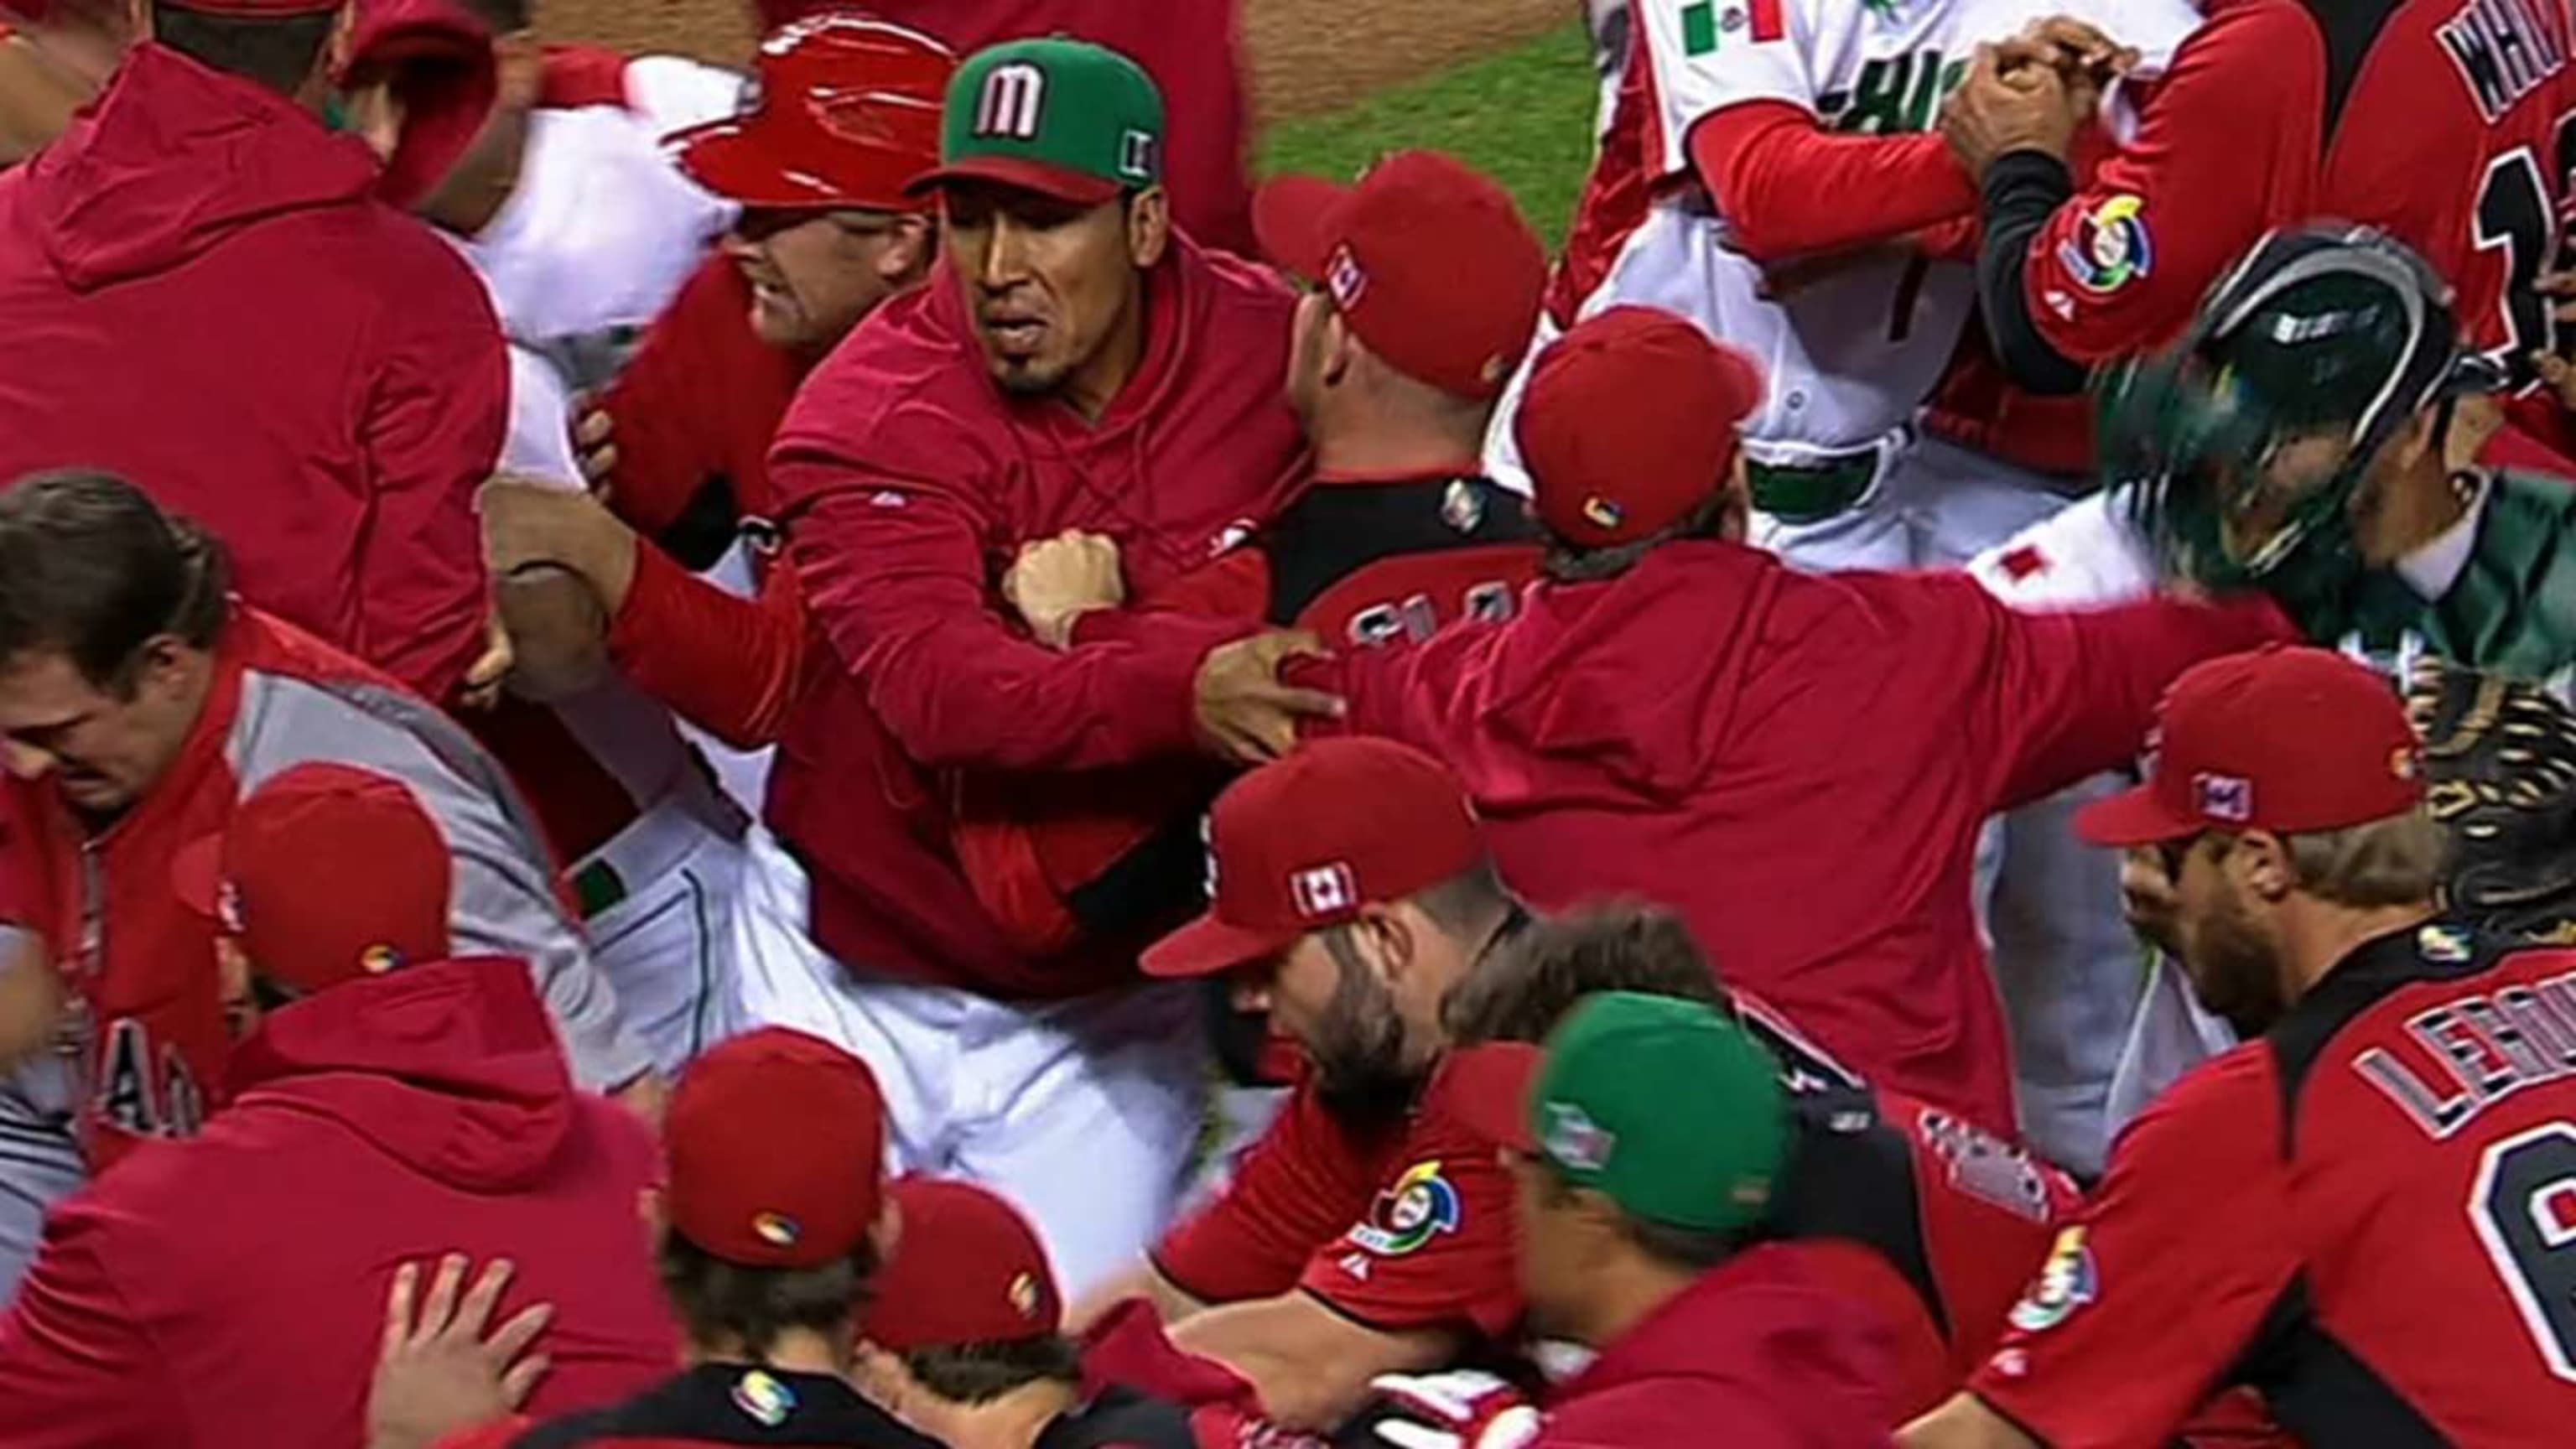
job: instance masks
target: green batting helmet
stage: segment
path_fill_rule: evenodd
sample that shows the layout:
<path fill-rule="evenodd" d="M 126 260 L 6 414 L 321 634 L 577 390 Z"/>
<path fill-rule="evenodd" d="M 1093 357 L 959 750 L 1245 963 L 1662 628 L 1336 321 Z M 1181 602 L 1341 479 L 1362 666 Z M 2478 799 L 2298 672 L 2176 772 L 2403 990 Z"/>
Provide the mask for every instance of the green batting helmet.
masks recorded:
<path fill-rule="evenodd" d="M 2272 232 L 2211 288 L 2186 335 L 2169 351 L 2106 371 L 2097 391 L 2099 434 L 2107 483 L 2127 489 L 2133 515 L 2168 573 L 2214 585 L 2260 585 L 2298 613 L 2329 612 L 2364 570 L 2353 526 L 2355 497 L 2375 455 L 2425 408 L 2502 383 L 2494 366 L 2463 350 L 2448 287 L 2415 253 L 2381 231 L 2341 223 Z M 2291 446 L 2327 444 L 2310 476 L 2302 477 Z"/>

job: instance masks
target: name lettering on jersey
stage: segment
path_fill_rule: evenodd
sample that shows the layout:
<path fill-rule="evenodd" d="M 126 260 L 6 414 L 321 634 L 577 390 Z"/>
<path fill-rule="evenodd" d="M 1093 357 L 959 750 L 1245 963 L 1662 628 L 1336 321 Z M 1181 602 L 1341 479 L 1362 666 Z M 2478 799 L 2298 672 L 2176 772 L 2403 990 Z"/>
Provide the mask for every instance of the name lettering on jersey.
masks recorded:
<path fill-rule="evenodd" d="M 2027 1153 L 1945 1113 L 1926 1109 L 1917 1114 L 1916 1135 L 1944 1165 L 1946 1179 L 1954 1189 L 2028 1221 L 2045 1224 L 2050 1218 L 2050 1202 L 2044 1177 Z"/>
<path fill-rule="evenodd" d="M 1035 139 L 1041 127 L 1047 83 L 1046 72 L 1033 64 L 1010 64 L 997 67 L 984 77 L 975 112 L 974 133 L 979 136 L 999 136 L 1026 141 Z"/>
<path fill-rule="evenodd" d="M 176 1049 L 163 1049 L 156 1078 L 150 1041 L 141 1021 L 128 1017 L 115 1020 L 105 1036 L 96 1081 L 95 1109 L 100 1120 L 131 1136 L 193 1136 L 203 1124 L 203 1095 Z"/>
<path fill-rule="evenodd" d="M 1378 647 L 1402 641 L 1419 642 L 1429 639 L 1441 627 L 1442 614 L 1430 595 L 1417 593 L 1400 600 L 1385 601 L 1353 612 L 1345 629 L 1349 642 L 1358 647 Z M 1471 585 L 1462 592 L 1458 617 L 1469 621 L 1498 622 L 1510 619 L 1516 610 L 1517 594 L 1509 581 L 1485 581 Z"/>
<path fill-rule="evenodd" d="M 2562 4 L 2544 0 L 2471 0 L 2436 28 L 2436 36 L 2486 123 L 2495 124 L 2524 96 L 2539 88 L 2567 64 L 2569 21 Z"/>
<path fill-rule="evenodd" d="M 2401 1029 L 2410 1052 L 2375 1046 L 2356 1054 L 2350 1067 L 2429 1137 L 2440 1141 L 2457 1134 L 2487 1109 L 2524 1090 L 2576 1076 L 2576 971 L 2549 980 L 2454 998 L 2410 1016 Z"/>
<path fill-rule="evenodd" d="M 1865 61 L 1851 89 L 1825 91 L 1819 98 L 1819 111 L 1829 128 L 1837 131 L 1864 134 L 1920 133 L 1931 129 L 1941 103 L 1964 79 L 1965 61 L 1947 59 L 1938 47 L 1928 47 L 1915 52 Z"/>

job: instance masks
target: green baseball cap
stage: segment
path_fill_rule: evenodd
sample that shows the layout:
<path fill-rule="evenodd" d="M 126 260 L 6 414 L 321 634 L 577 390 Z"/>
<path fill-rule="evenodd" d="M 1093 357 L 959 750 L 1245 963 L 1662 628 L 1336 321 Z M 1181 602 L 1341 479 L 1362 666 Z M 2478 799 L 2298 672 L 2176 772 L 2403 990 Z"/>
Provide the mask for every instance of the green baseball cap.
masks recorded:
<path fill-rule="evenodd" d="M 1108 201 L 1125 189 L 1153 186 L 1161 181 L 1166 120 L 1161 93 L 1146 72 L 1126 56 L 1100 45 L 1059 36 L 995 44 L 974 54 L 956 71 L 947 90 L 942 119 L 941 165 L 908 183 L 912 194 L 964 179 L 1013 186 L 1088 207 Z"/>
<path fill-rule="evenodd" d="M 1730 1016 L 1699 1002 L 1614 991 L 1588 996 L 1560 1023 L 1543 1049 L 1523 1043 L 1495 1043 L 1461 1050 L 1449 1062 L 1447 1091 L 1470 1127 L 1505 1147 L 1548 1162 L 1570 1184 L 1599 1191 L 1634 1218 L 1693 1231 L 1728 1232 L 1755 1222 L 1766 1212 L 1789 1150 L 1790 1128 L 1777 1061 Z"/>

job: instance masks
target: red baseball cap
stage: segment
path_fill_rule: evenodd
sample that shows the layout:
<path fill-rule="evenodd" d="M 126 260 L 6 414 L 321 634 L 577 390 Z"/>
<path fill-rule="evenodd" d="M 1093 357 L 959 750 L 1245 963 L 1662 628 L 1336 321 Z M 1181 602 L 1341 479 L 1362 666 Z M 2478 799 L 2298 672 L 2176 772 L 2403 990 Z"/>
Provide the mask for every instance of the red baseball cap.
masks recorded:
<path fill-rule="evenodd" d="M 1745 354 L 1714 342 L 1695 324 L 1658 308 L 1616 306 L 1578 324 L 1540 353 L 1516 420 L 1516 437 L 1533 485 L 1535 511 L 1555 535 L 1576 545 L 1603 546 L 1631 542 L 1670 527 L 1723 487 L 1734 460 L 1741 422 L 1761 405 L 1766 391 L 1760 371 Z"/>
<path fill-rule="evenodd" d="M 2274 646 L 2198 664 L 2175 680 L 2159 707 L 2147 778 L 2131 790 L 2086 806 L 2075 818 L 2077 833 L 2100 846 L 2146 845 L 2216 830 L 2262 830 L 2284 833 L 2338 829 L 2405 814 L 2426 798 L 2420 744 L 2394 688 L 2362 665 L 2326 649 Z"/>
<path fill-rule="evenodd" d="M 768 37 L 758 51 L 750 100 L 736 116 L 674 132 L 663 144 L 678 166 L 703 187 L 744 205 L 759 208 L 861 208 L 892 212 L 916 209 L 903 193 L 908 180 L 938 162 L 943 99 L 958 58 L 944 44 L 920 32 L 850 12 L 823 11 L 792 21 Z"/>
<path fill-rule="evenodd" d="M 902 1223 L 896 1249 L 862 1313 L 861 1337 L 896 1354 L 922 1348 L 1017 1342 L 1057 1334 L 1063 1306 L 1045 1255 L 1030 1225 L 1010 1203 L 978 1185 L 915 1176 L 898 1180 L 889 1189 Z"/>
<path fill-rule="evenodd" d="M 1367 347 L 1404 373 L 1452 394 L 1475 399 L 1496 398 L 1525 351 L 1538 319 L 1547 277 L 1546 251 L 1507 191 L 1487 177 L 1440 151 L 1395 152 L 1372 167 L 1355 187 L 1308 176 L 1282 176 L 1263 185 L 1253 199 L 1253 224 L 1260 246 L 1280 266 L 1318 283 Z"/>
<path fill-rule="evenodd" d="M 451 853 L 437 824 L 421 809 L 408 785 L 388 776 L 340 763 L 309 763 L 289 768 L 260 785 L 234 811 L 224 830 L 185 845 L 172 860 L 173 884 L 181 901 L 235 935 L 258 973 L 306 994 L 409 963 L 442 959 L 450 954 Z M 364 869 L 333 872 L 327 889 L 317 888 L 317 861 L 364 862 Z"/>
<path fill-rule="evenodd" d="M 770 1026 L 728 1039 L 689 1063 L 672 1095 L 663 1126 L 669 1177 L 666 1199 L 670 1226 L 693 1244 L 726 1262 L 764 1268 L 812 1268 L 846 1257 L 865 1239 L 883 1204 L 884 1107 L 874 1075 L 861 1060 L 820 1037 Z"/>
<path fill-rule="evenodd" d="M 1214 899 L 1210 910 L 1145 951 L 1140 964 L 1147 974 L 1164 977 L 1208 976 L 1276 955 L 1308 933 L 1355 919 L 1363 905 L 1393 901 L 1459 875 L 1487 856 L 1487 843 L 1464 787 L 1440 762 L 1408 746 L 1381 739 L 1347 737 L 1314 741 L 1234 781 L 1213 803 L 1208 833 Z"/>

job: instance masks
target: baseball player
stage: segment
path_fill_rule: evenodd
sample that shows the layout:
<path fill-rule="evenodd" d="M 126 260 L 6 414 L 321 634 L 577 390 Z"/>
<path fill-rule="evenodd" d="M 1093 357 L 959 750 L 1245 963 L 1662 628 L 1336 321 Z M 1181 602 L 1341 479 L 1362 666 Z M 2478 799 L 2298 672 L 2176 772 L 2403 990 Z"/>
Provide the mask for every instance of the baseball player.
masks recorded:
<path fill-rule="evenodd" d="M 1060 1333 L 1062 1303 L 1043 1249 L 1025 1218 L 1003 1199 L 970 1184 L 912 1176 L 895 1182 L 888 1193 L 902 1221 L 902 1237 L 860 1322 L 859 1380 L 872 1397 L 943 1444 L 989 1445 L 996 1449 L 1176 1449 L 1235 1444 L 1221 1410 L 1190 1411 L 1112 1383 L 1095 1389 L 1080 1346 Z M 1281 1434 L 1277 1449 L 1310 1449 Z"/>
<path fill-rule="evenodd" d="M 0 1062 L 14 1064 L 58 1041 L 66 1090 L 48 1100 L 0 1099 L 35 1116 L 10 1134 L 21 1155 L 50 1139 L 58 1165 L 103 1165 L 140 1140 L 192 1135 L 223 1096 L 228 1046 L 209 925 L 173 899 L 167 877 L 175 851 L 226 821 L 239 798 L 286 768 L 317 759 L 360 763 L 401 778 L 437 823 L 453 857 L 450 933 L 457 950 L 511 955 L 527 963 L 560 1027 L 576 1081 L 591 1091 L 623 1090 L 641 1106 L 658 1096 L 650 1058 L 618 1021 L 615 999 L 556 894 L 555 869 L 532 819 L 496 764 L 449 718 L 378 673 L 230 595 L 224 550 L 112 476 L 74 473 L 27 479 L 0 493 L 0 714 L 19 817 L 0 876 L 41 883 L 37 920 L 52 969 L 8 971 L 21 994 L 0 1026 Z M 52 982 L 68 999 L 58 1019 L 40 987 Z M 33 1223 L 12 1221 L 9 1241 L 29 1245 Z"/>
<path fill-rule="evenodd" d="M 1271 1415 L 1328 1425 L 1362 1401 L 1372 1375 L 1448 1365 L 1479 1337 L 1507 1337 L 1522 1315 L 1509 1260 L 1507 1182 L 1489 1168 L 1491 1143 L 1460 1132 L 1456 1093 L 1435 1066 L 1448 1041 L 1537 1040 L 1586 992 L 1628 989 L 1714 1001 L 1720 992 L 1709 963 L 1671 917 L 1622 909 L 1519 928 L 1505 899 L 1477 911 L 1476 833 L 1441 844 L 1425 826 L 1465 816 L 1456 782 L 1430 761 L 1387 742 L 1322 741 L 1259 771 L 1221 797 L 1212 830 L 1220 899 L 1207 927 L 1155 950 L 1149 969 L 1214 971 L 1301 1044 L 1311 1068 L 1288 1106 L 1218 1199 L 1162 1240 L 1146 1269 L 1102 1294 L 1143 1292 L 1174 1320 L 1180 1345 L 1224 1360 L 1253 1378 Z M 1765 1008 L 1741 998 L 1736 1009 L 1771 1045 L 1801 1107 L 1801 1166 L 1774 1225 L 1784 1235 L 1838 1242 L 1836 1284 L 1901 1326 L 1903 1405 L 1937 1403 L 1983 1355 L 2026 1268 L 2044 1248 L 2050 1214 L 2073 1200 L 2064 1178 L 1950 1117 L 1866 1087 Z M 1295 936 L 1287 950 L 1254 948 L 1298 926 L 1253 930 L 1278 862 L 1341 859 L 1358 885 L 1357 921 Z M 1409 835 L 1389 835 L 1386 820 L 1420 822 Z"/>
<path fill-rule="evenodd" d="M 1542 1421 L 1491 1384 L 1399 1386 L 1467 1444 L 1515 1443 L 1539 1449 L 1639 1449 L 1693 1439 L 1719 1424 L 1750 1442 L 1859 1446 L 1883 1441 L 1876 1402 L 1885 1363 L 1866 1311 L 1824 1287 L 1808 1244 L 1747 1241 L 1789 1170 L 1793 1130 L 1772 1058 L 1729 1016 L 1698 1003 L 1612 991 L 1581 1002 L 1540 1049 L 1492 1046 L 1461 1056 L 1458 1069 L 1480 1128 L 1504 1147 L 1515 1189 L 1516 1254 L 1534 1320 L 1599 1353 L 1589 1365 L 1550 1394 Z"/>
<path fill-rule="evenodd" d="M 1534 374 L 1517 424 L 1549 553 L 1518 614 L 1495 625 L 1471 620 L 1420 646 L 1348 653 L 1295 676 L 1349 701 L 1342 727 L 1422 742 L 1462 770 L 1514 885 L 1551 909 L 1609 890 L 1671 903 L 1739 979 L 1868 1076 L 2001 1134 L 2014 1124 L 2008 1050 L 1971 912 L 1967 882 L 1983 818 L 2131 756 L 2156 692 L 2188 663 L 2285 632 L 2268 607 L 2167 604 L 2036 617 L 2006 611 L 1964 577 L 1802 575 L 1741 542 L 1745 508 L 1733 426 L 1763 395 L 1752 366 L 1670 313 L 1619 307 L 1556 342 Z M 1784 909 L 1822 896 L 1833 909 Z"/>
<path fill-rule="evenodd" d="M 785 1029 L 765 1028 L 720 1043 L 693 1063 L 674 1091 L 663 1135 L 669 1175 L 652 1213 L 660 1279 L 685 1332 L 685 1369 L 621 1402 L 536 1423 L 506 1414 L 509 1378 L 470 1384 L 435 1352 L 451 1327 L 448 1304 L 439 1303 L 415 1326 L 409 1280 L 397 1280 L 370 1415 L 375 1449 L 443 1444 L 446 1449 L 568 1449 L 575 1446 L 769 1444 L 853 1446 L 857 1449 L 931 1449 L 931 1445 L 851 1386 L 856 1316 L 901 1230 L 883 1178 L 887 1124 L 883 1099 L 865 1064 L 829 1043 Z M 797 1149 L 789 1152 L 745 1123 L 796 1123 Z M 462 1327 L 477 1339 L 485 1314 L 477 1313 Z M 502 1336 L 499 1358 L 527 1345 Z"/>
<path fill-rule="evenodd" d="M 1915 487 L 1894 476 L 1911 449 L 1913 416 L 1950 359 L 1972 308 L 1975 280 L 1968 267 L 1918 252 L 1914 235 L 1975 213 L 1974 182 L 1929 130 L 1976 43 L 2001 40 L 2066 6 L 2003 0 L 1858 5 L 1822 0 L 1641 0 L 1630 6 L 1629 57 L 1613 116 L 1550 299 L 1551 334 L 1622 303 L 1667 308 L 1754 356 L 1770 382 L 1744 427 L 1758 541 L 1811 568 L 1884 567 L 1956 561 L 2051 508 L 2050 494 L 1946 464 Z M 2198 20 L 2188 3 L 2121 5 L 2102 23 L 2143 54 L 2142 71 L 2153 71 Z M 1495 476 L 1527 483 L 1505 407 L 1488 441 Z"/>
<path fill-rule="evenodd" d="M 677 1333 L 656 1295 L 634 1208 L 660 1172 L 649 1130 L 631 1114 L 574 1090 L 522 960 L 452 957 L 449 841 L 400 778 L 350 766 L 309 762 L 275 773 L 245 797 L 221 829 L 178 852 L 171 884 L 214 936 L 215 952 L 238 1037 L 228 1081 L 238 1095 L 191 1141 L 128 1162 L 56 1209 L 19 1301 L 0 1323 L 0 1438 L 11 1444 L 169 1449 L 357 1443 L 373 1361 L 377 1296 L 402 1259 L 439 1252 L 522 1255 L 516 1292 L 552 1303 L 552 1367 L 536 1394 L 541 1410 L 595 1403 L 639 1388 L 666 1372 Z M 352 863 L 316 877 L 315 861 Z"/>
<path fill-rule="evenodd" d="M 1077 528 L 1114 536 L 1136 587 L 1157 588 L 1276 512 L 1295 477 L 1301 440 L 1280 392 L 1293 296 L 1273 280 L 1173 233 L 1159 183 L 1163 110 L 1151 82 L 1123 56 L 1078 41 L 1045 40 L 988 48 L 960 67 L 943 111 L 942 167 L 917 184 L 940 198 L 942 263 L 930 286 L 891 300 L 808 378 L 781 431 L 770 466 L 802 592 L 857 719 L 835 744 L 845 768 L 772 781 L 772 824 L 796 855 L 781 915 L 810 929 L 761 941 L 780 993 L 761 1012 L 852 1044 L 882 1068 L 900 1153 L 909 1165 L 989 1183 L 1031 1211 L 1069 1286 L 1079 1289 L 1131 1255 L 1169 1213 L 1198 1115 L 1198 1039 L 1187 993 L 1134 992 L 1130 948 L 1102 941 L 1050 958 L 1024 955 L 997 929 L 943 847 L 943 772 L 1058 772 L 1190 758 L 1206 740 L 1245 754 L 1286 747 L 1297 715 L 1330 705 L 1273 677 L 1293 638 L 1266 635 L 1224 647 L 1083 645 L 1059 655 L 1017 634 L 995 606 L 994 583 L 1019 544 Z"/>
<path fill-rule="evenodd" d="M 2556 576 L 2571 521 L 2569 492 L 2558 480 L 2461 464 L 2445 435 L 2459 425 L 2458 404 L 2491 384 L 2491 373 L 2467 352 L 2443 283 L 2397 242 L 2373 231 L 2329 227 L 2270 236 L 2209 293 L 2187 335 L 2165 356 L 2120 374 L 2105 404 L 2106 465 L 2115 485 L 1987 552 L 1970 571 L 2000 597 L 2021 606 L 2068 606 L 2136 596 L 2174 574 L 2221 586 L 2249 581 L 2280 596 L 2312 639 L 2399 661 L 2427 652 L 2531 675 L 2554 675 L 2576 660 L 2576 626 L 2560 603 L 2571 586 Z M 2104 944 L 2104 973 L 2072 979 L 2057 1020 L 2084 1031 L 2091 1079 L 2122 1060 L 2116 1045 L 2133 1032 L 2196 1059 L 2201 1038 L 2169 981 L 2152 985 L 2135 1025 L 2107 1024 L 2136 999 L 2135 970 Z M 2101 857 L 2086 869 L 2041 842 L 2035 849 L 2057 866 L 2059 889 L 2031 898 L 2031 907 L 2060 939 L 2097 939 L 2117 897 L 2116 862 Z M 2168 1051 L 2131 1052 L 2097 1142 L 2179 1067 Z"/>
<path fill-rule="evenodd" d="M 1355 188 L 1304 177 L 1275 178 L 1260 191 L 1255 212 L 1271 258 L 1318 284 L 1299 301 L 1287 390 L 1313 448 L 1314 472 L 1294 503 L 1269 525 L 1171 588 L 1126 608 L 1115 540 L 1072 532 L 1025 548 L 1004 577 L 1003 594 L 1042 642 L 1143 642 L 1162 630 L 1202 628 L 1210 642 L 1238 637 L 1260 619 L 1306 631 L 1337 646 L 1360 647 L 1428 635 L 1447 620 L 1507 614 L 1538 562 L 1521 500 L 1479 475 L 1476 453 L 1494 398 L 1532 331 L 1545 278 L 1544 251 L 1503 188 L 1448 156 L 1418 150 L 1384 157 Z M 1195 870 L 1162 879 L 1162 892 L 1084 888 L 1111 876 L 1135 879 L 1134 855 L 1176 843 L 1194 854 L 1209 785 L 1168 771 L 1107 796 L 1084 785 L 1077 809 L 1031 794 L 1021 780 L 992 782 L 990 813 L 961 827 L 960 855 L 999 920 L 1028 914 L 1032 931 L 1067 918 L 1095 931 L 1147 924 L 1154 910 L 1197 910 L 1205 896 Z M 1028 889 L 1029 860 L 1047 882 L 1075 882 L 1072 890 Z"/>
<path fill-rule="evenodd" d="M 2446 838 L 2425 807 L 2419 744 L 2396 697 L 2367 669 L 2323 650 L 2282 648 L 2203 665 L 2184 677 L 2160 712 L 2161 747 L 2144 784 L 2078 817 L 2088 840 L 2161 849 L 2176 885 L 2180 942 L 2196 995 L 2255 1038 L 2189 1074 L 2121 1135 L 2108 1178 L 2012 1315 L 2013 1331 L 1959 1398 L 1907 1429 L 1907 1445 L 2158 1444 L 2213 1382 L 2251 1382 L 2285 1429 L 2307 1443 L 2506 1444 L 2547 1442 L 2576 1402 L 2564 1339 L 2565 1295 L 2552 1289 L 2570 1135 L 2560 1004 L 2576 955 L 2500 944 L 2442 916 L 2437 900 Z"/>

